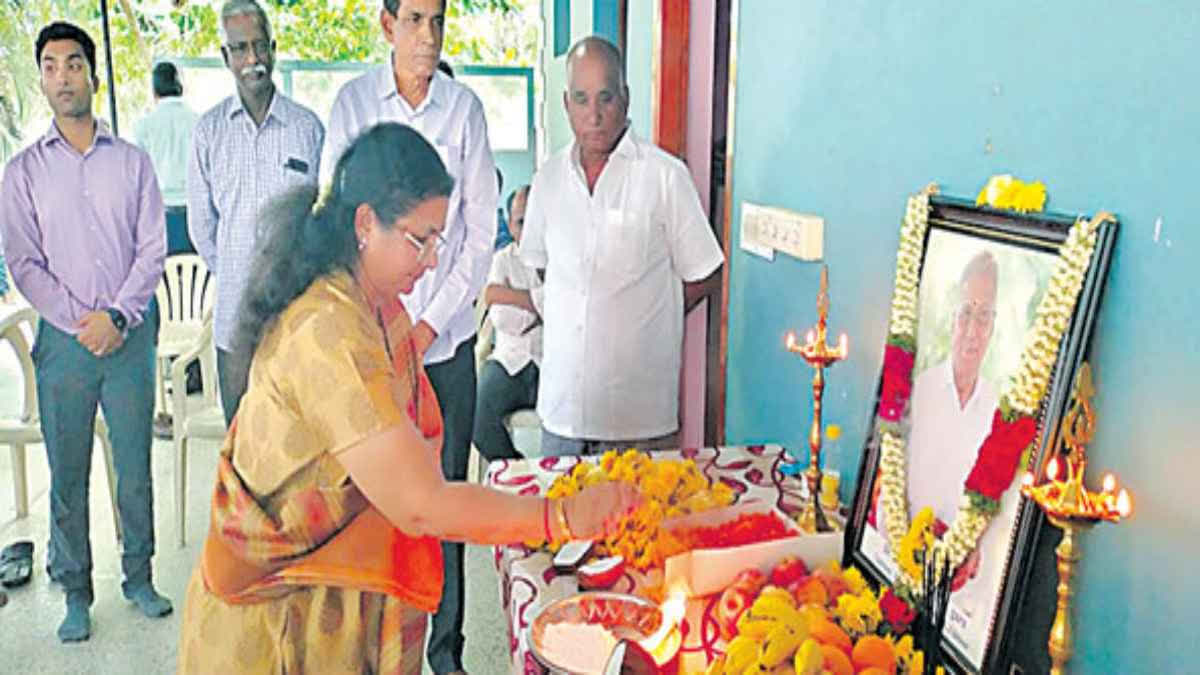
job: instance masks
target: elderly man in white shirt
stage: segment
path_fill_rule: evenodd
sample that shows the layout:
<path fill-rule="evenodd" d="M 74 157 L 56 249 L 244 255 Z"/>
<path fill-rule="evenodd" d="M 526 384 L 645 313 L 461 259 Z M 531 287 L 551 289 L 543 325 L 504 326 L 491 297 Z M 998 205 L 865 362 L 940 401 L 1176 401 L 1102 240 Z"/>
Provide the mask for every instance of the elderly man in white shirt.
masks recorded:
<path fill-rule="evenodd" d="M 271 201 L 296 188 L 316 186 L 325 131 L 315 113 L 278 92 L 271 78 L 276 50 L 267 15 L 254 0 L 228 0 L 221 10 L 224 61 L 235 78 L 237 92 L 203 114 L 196 126 L 188 175 L 189 233 L 198 252 L 216 276 L 217 289 L 213 325 L 219 385 L 226 423 L 231 423 L 246 387 L 251 354 L 242 353 L 234 343 L 239 305 L 248 279 L 253 253 L 266 225 L 260 210 Z"/>
<path fill-rule="evenodd" d="M 528 265 L 545 271 L 545 347 L 537 409 L 543 423 L 542 452 L 553 455 L 596 453 L 610 447 L 664 447 L 674 444 L 678 428 L 678 400 L 685 300 L 705 292 L 723 261 L 722 251 L 706 218 L 690 176 L 682 162 L 636 136 L 627 119 L 629 96 L 619 51 L 604 39 L 589 37 L 572 47 L 567 60 L 568 87 L 563 100 L 576 142 L 553 156 L 537 173 L 529 199 L 521 255 Z"/>
<path fill-rule="evenodd" d="M 964 483 L 975 462 L 980 446 L 989 433 L 1000 398 L 994 386 L 980 375 L 993 336 L 997 302 L 998 266 L 993 256 L 985 250 L 971 258 L 963 269 L 959 284 L 959 304 L 953 319 L 950 357 L 915 377 L 911 402 L 912 426 L 908 441 L 908 500 L 913 510 L 929 506 L 937 519 L 948 525 L 954 520 L 962 498 Z M 947 632 L 958 637 L 969 651 L 983 646 L 971 644 L 971 636 L 985 635 L 1007 554 L 1007 540 L 1019 501 L 1017 491 L 1011 488 L 1001 497 L 1000 509 L 953 581 L 952 605 L 947 620 Z"/>
<path fill-rule="evenodd" d="M 519 457 L 503 421 L 505 416 L 518 410 L 534 407 L 536 403 L 542 350 L 542 323 L 543 287 L 537 272 L 519 260 L 518 249 L 523 230 L 529 186 L 524 184 L 511 194 L 508 201 L 509 228 L 514 240 L 495 253 L 484 296 L 489 318 L 494 328 L 494 347 L 479 375 L 474 422 L 473 443 L 489 461 Z"/>
<path fill-rule="evenodd" d="M 186 210 L 187 198 L 187 170 L 193 132 L 199 116 L 182 100 L 183 88 L 176 66 L 168 61 L 157 63 L 152 71 L 152 88 L 155 105 L 154 109 L 139 121 L 135 128 L 135 142 L 150 155 L 158 179 L 166 214 L 168 255 L 193 252 L 194 248 L 188 238 Z"/>
<path fill-rule="evenodd" d="M 329 120 L 330 155 L 333 162 L 359 133 L 381 122 L 398 122 L 416 129 L 435 147 L 456 183 L 450 198 L 442 244 L 437 248 L 438 265 L 418 281 L 412 292 L 401 298 L 414 323 L 413 336 L 442 409 L 444 421 L 443 470 L 447 480 L 465 480 L 473 425 L 476 389 L 474 354 L 476 328 L 473 304 L 482 289 L 489 270 L 495 238 L 498 194 L 497 178 L 482 103 L 472 91 L 438 70 L 445 19 L 445 0 L 385 0 L 379 16 L 384 37 L 393 47 L 390 63 L 375 67 L 342 87 L 336 99 Z M 427 655 L 431 669 L 438 674 L 462 670 L 464 589 L 462 544 L 444 542 L 445 584 L 441 605 L 433 620 Z"/>

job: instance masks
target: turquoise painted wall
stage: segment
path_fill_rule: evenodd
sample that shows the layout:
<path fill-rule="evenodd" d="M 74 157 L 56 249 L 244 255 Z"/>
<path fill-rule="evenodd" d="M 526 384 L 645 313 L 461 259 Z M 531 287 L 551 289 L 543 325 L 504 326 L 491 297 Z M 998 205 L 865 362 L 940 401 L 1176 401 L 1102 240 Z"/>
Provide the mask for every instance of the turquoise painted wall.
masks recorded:
<path fill-rule="evenodd" d="M 1192 563 L 1200 554 L 1200 492 L 1187 483 L 1199 476 L 1194 388 L 1200 377 L 1200 303 L 1193 285 L 1198 247 L 1195 179 L 1200 176 L 1199 7 L 1185 0 L 1112 4 L 1072 0 L 1044 3 L 848 3 L 831 0 L 741 0 L 733 184 L 736 223 L 743 199 L 823 215 L 832 295 L 831 327 L 850 334 L 853 357 L 828 373 L 828 419 L 846 426 L 839 464 L 844 475 L 856 472 L 880 365 L 900 219 L 907 194 L 936 179 L 948 194 L 972 197 L 991 174 L 1010 173 L 1047 183 L 1052 210 L 1073 213 L 1109 209 L 1121 216 L 1120 234 L 1091 357 L 1097 371 L 1099 426 L 1090 466 L 1115 470 L 1135 493 L 1136 515 L 1127 525 L 1102 527 L 1084 537 L 1077 612 L 1076 673 L 1195 673 L 1194 640 L 1200 593 Z M 735 249 L 731 264 L 727 434 L 730 443 L 779 440 L 800 446 L 810 420 L 808 367 L 782 350 L 783 334 L 812 324 L 819 266 L 781 257 L 770 263 Z M 845 481 L 842 498 L 850 498 L 853 481 Z"/>
<path fill-rule="evenodd" d="M 653 54 L 653 32 L 655 3 L 651 0 L 633 0 L 627 5 L 626 52 L 626 78 L 630 93 L 630 100 L 628 116 L 636 133 L 643 139 L 652 139 L 651 119 Z"/>

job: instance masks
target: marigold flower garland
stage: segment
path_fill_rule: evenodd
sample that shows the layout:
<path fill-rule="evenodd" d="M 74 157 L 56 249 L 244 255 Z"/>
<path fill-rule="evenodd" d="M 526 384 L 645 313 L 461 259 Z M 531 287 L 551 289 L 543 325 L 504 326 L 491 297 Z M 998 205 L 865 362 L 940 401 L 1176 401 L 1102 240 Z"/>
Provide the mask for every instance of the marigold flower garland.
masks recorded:
<path fill-rule="evenodd" d="M 1032 331 L 1020 356 L 1020 363 L 993 417 L 992 430 L 982 444 L 975 463 L 966 481 L 958 512 L 944 535 L 933 543 L 932 554 L 938 557 L 949 556 L 952 570 L 960 566 L 973 549 L 999 507 L 999 498 L 1011 485 L 1019 465 L 1030 449 L 1036 434 L 1036 417 L 1044 397 L 1062 338 L 1070 322 L 1095 247 L 1098 227 L 1105 217 L 1099 216 L 1090 220 L 1077 219 L 1062 246 L 1046 292 L 1038 305 Z M 899 424 L 911 392 L 915 349 L 920 266 L 928 223 L 930 195 L 937 191 L 933 184 L 908 200 L 897 256 L 896 278 L 884 362 L 884 375 L 876 426 L 881 448 L 881 494 L 885 532 L 900 573 L 895 585 L 914 593 L 919 592 L 919 567 L 903 563 L 906 553 L 911 558 L 913 543 L 908 520 L 906 443 Z"/>

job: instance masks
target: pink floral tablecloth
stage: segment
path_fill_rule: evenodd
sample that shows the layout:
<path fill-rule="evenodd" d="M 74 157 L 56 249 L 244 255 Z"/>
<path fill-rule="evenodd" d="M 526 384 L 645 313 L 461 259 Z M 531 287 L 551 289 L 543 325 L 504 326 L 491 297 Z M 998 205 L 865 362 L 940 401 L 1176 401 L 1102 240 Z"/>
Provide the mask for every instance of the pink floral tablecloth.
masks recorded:
<path fill-rule="evenodd" d="M 495 548 L 495 563 L 500 577 L 502 610 L 506 613 L 512 672 L 534 674 L 545 672 L 529 650 L 527 628 L 542 607 L 579 591 L 575 576 L 558 574 L 552 567 L 550 553 L 512 546 Z M 807 496 L 807 490 L 800 478 L 783 475 L 780 465 L 794 460 L 778 445 L 759 446 L 688 449 L 650 453 L 655 457 L 691 458 L 710 479 L 723 481 L 735 491 L 739 501 L 750 499 L 772 502 L 784 512 L 794 516 Z M 495 488 L 525 495 L 543 494 L 557 477 L 582 461 L 594 461 L 599 458 L 551 457 L 539 459 L 493 462 L 488 468 L 486 482 Z M 701 672 L 720 654 L 723 647 L 715 617 L 715 606 L 719 595 L 690 600 L 683 626 L 684 637 L 680 663 L 682 672 Z M 645 576 L 631 569 L 612 590 L 629 593 L 649 585 L 661 585 L 661 573 Z"/>

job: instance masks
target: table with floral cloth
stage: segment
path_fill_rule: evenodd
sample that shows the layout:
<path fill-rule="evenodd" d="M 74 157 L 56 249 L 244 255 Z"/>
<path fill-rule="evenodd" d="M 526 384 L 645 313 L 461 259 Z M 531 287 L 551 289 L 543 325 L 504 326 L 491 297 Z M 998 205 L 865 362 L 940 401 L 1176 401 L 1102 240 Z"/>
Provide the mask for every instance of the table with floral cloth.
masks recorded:
<path fill-rule="evenodd" d="M 546 671 L 533 657 L 528 644 L 527 628 L 543 606 L 579 591 L 574 574 L 558 574 L 552 567 L 550 554 L 520 546 L 495 547 L 494 558 L 500 580 L 501 604 L 506 616 L 512 671 L 516 673 L 541 674 Z M 806 498 L 807 490 L 800 477 L 784 476 L 779 466 L 794 460 L 778 445 L 690 449 L 652 452 L 651 457 L 693 459 L 701 471 L 711 479 L 723 481 L 734 490 L 738 501 L 759 500 L 770 502 L 789 515 L 795 515 Z M 549 457 L 516 461 L 497 460 L 488 467 L 486 483 L 495 488 L 523 495 L 542 495 L 558 476 L 569 471 L 580 461 L 597 461 L 599 457 Z M 715 617 L 715 608 L 719 595 L 690 599 L 683 627 L 681 672 L 702 672 L 723 647 Z M 630 568 L 612 590 L 628 593 L 661 583 L 661 572 L 644 575 Z"/>

